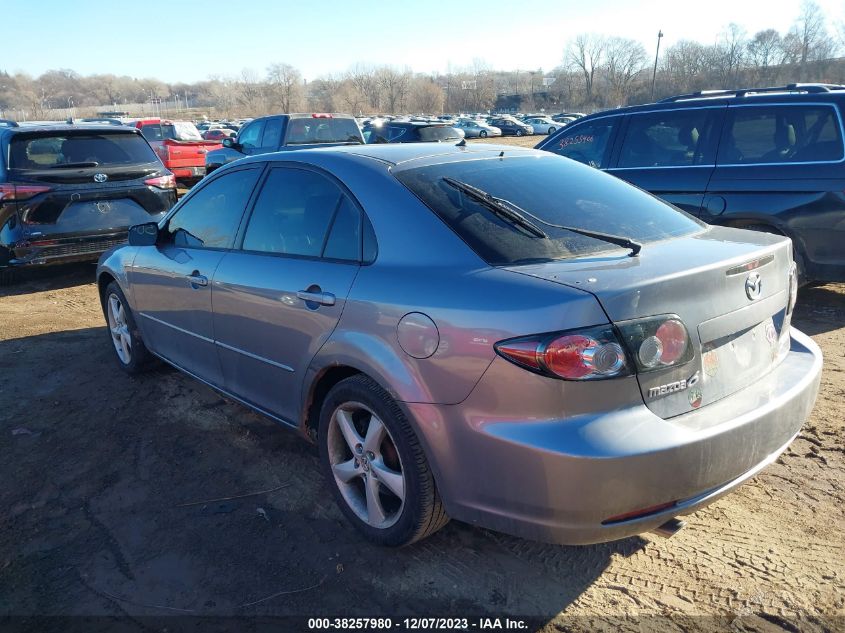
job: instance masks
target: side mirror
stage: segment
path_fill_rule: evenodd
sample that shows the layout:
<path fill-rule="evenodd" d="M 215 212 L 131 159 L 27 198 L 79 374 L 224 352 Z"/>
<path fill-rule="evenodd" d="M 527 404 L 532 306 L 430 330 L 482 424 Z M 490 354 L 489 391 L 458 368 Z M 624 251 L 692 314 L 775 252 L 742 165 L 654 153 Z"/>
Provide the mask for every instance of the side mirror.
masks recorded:
<path fill-rule="evenodd" d="M 227 137 L 222 140 L 222 145 L 227 148 L 239 150 L 239 146 L 236 140 L 231 137 Z"/>
<path fill-rule="evenodd" d="M 130 245 L 137 246 L 153 246 L 158 242 L 159 231 L 157 223 L 151 222 L 130 226 L 128 234 L 128 241 Z"/>

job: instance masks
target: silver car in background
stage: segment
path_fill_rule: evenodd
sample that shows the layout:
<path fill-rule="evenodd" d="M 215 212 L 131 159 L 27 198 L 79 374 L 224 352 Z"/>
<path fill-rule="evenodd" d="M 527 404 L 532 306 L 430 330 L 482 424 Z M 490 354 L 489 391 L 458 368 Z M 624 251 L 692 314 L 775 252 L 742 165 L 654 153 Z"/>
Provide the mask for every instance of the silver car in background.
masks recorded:
<path fill-rule="evenodd" d="M 788 238 L 708 225 L 605 173 L 546 152 L 485 145 L 408 144 L 317 149 L 254 156 L 228 165 L 200 183 L 159 223 L 132 227 L 129 244 L 102 255 L 96 275 L 118 365 L 135 374 L 157 357 L 318 443 L 324 476 L 345 516 L 369 539 L 385 545 L 404 545 L 430 535 L 452 518 L 533 539 L 575 544 L 606 541 L 654 530 L 719 498 L 770 464 L 792 442 L 814 405 L 823 361 L 817 345 L 790 325 L 798 287 Z"/>
<path fill-rule="evenodd" d="M 452 124 L 454 127 L 464 131 L 466 138 L 481 138 L 502 136 L 502 132 L 499 128 L 489 125 L 485 122 L 480 120 L 461 119 L 456 123 Z"/>

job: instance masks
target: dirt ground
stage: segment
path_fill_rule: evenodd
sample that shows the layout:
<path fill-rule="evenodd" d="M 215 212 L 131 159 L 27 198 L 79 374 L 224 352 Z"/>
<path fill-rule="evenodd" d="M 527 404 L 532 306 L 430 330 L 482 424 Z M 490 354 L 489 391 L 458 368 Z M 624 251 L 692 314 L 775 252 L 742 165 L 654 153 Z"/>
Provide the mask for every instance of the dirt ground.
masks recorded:
<path fill-rule="evenodd" d="M 778 461 L 734 493 L 688 518 L 688 527 L 669 541 L 650 535 L 590 547 L 566 547 L 534 543 L 453 522 L 429 540 L 401 550 L 385 550 L 366 544 L 342 517 L 319 473 L 316 450 L 292 433 L 230 401 L 175 370 L 161 369 L 133 380 L 117 369 L 98 301 L 91 264 L 39 272 L 21 284 L 0 290 L 0 627 L 12 616 L 53 615 L 118 616 L 134 630 L 155 629 L 146 618 L 173 615 L 232 616 L 238 630 L 248 630 L 257 616 L 393 616 L 531 616 L 532 627 L 548 631 L 643 630 L 687 631 L 691 630 L 806 631 L 845 630 L 845 436 L 845 285 L 835 284 L 801 290 L 795 324 L 814 338 L 826 355 L 817 407 L 796 441 Z"/>

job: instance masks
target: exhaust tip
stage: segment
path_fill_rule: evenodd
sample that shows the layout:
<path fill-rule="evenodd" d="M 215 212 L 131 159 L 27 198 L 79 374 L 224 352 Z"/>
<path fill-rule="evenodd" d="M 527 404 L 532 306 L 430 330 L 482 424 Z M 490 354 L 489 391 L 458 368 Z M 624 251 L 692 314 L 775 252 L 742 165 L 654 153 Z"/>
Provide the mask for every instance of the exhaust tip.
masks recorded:
<path fill-rule="evenodd" d="M 652 530 L 653 533 L 665 538 L 670 538 L 676 534 L 686 526 L 686 522 L 677 518 L 672 518 Z"/>

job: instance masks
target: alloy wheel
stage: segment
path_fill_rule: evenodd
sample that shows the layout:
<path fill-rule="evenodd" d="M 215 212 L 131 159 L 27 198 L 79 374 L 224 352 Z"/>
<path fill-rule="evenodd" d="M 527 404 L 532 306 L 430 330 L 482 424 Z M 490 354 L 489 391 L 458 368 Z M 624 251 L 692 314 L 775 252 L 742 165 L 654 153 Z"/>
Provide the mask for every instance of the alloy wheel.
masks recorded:
<path fill-rule="evenodd" d="M 339 406 L 333 413 L 329 423 L 327 448 L 330 466 L 336 483 L 346 503 L 361 520 L 374 528 L 385 529 L 395 524 L 401 515 L 404 507 L 406 488 L 405 472 L 394 441 L 387 427 L 372 410 L 359 402 L 348 402 Z"/>
<path fill-rule="evenodd" d="M 113 293 L 108 298 L 108 306 L 107 317 L 113 343 L 117 354 L 120 360 L 124 364 L 129 364 L 131 360 L 131 337 L 126 319 L 126 311 L 119 297 Z"/>

